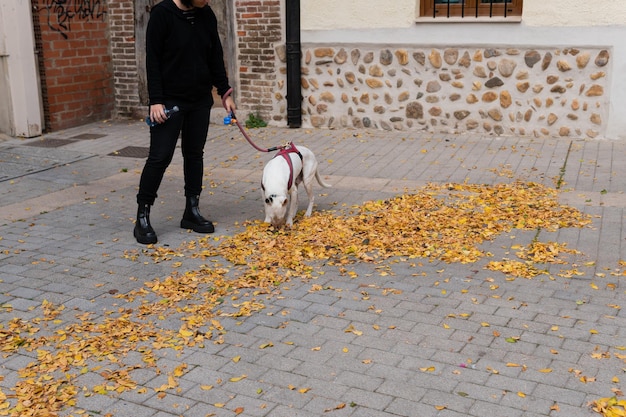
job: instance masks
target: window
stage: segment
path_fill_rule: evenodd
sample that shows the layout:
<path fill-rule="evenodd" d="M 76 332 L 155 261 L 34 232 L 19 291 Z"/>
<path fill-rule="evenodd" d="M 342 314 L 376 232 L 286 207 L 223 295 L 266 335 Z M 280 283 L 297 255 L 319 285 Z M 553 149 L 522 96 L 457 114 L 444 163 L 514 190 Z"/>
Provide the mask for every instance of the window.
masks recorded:
<path fill-rule="evenodd" d="M 522 4 L 523 0 L 420 0 L 420 16 L 424 18 L 448 18 L 452 17 L 459 18 L 476 18 L 480 17 L 495 18 L 520 17 L 522 14 Z"/>

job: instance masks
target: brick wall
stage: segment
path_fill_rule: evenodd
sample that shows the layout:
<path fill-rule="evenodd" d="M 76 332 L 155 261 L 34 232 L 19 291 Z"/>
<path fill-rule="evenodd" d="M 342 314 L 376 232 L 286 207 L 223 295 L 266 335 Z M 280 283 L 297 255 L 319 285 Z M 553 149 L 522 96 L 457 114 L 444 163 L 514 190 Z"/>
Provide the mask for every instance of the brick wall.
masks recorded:
<path fill-rule="evenodd" d="M 271 116 L 274 105 L 274 94 L 278 90 L 275 58 L 276 54 L 275 47 L 282 41 L 282 12 L 280 0 L 238 0 L 233 4 L 221 7 L 234 7 L 235 28 L 236 58 L 236 74 L 229 74 L 231 84 L 235 89 L 239 114 L 256 113 L 267 119 Z M 114 115 L 118 117 L 139 117 L 146 112 L 146 104 L 141 101 L 142 91 L 146 89 L 142 84 L 141 76 L 145 70 L 143 62 L 143 49 L 139 50 L 145 41 L 143 37 L 148 14 L 143 12 L 152 4 L 160 0 L 141 0 L 136 3 L 131 0 L 110 0 L 109 5 L 109 19 L 111 51 L 115 90 L 115 106 Z M 219 26 L 232 25 L 232 22 L 220 21 Z M 223 39 L 223 43 L 231 42 L 231 39 Z M 220 3 L 216 2 L 212 7 L 218 7 Z M 224 16 L 228 13 L 217 13 Z M 218 106 L 220 101 L 216 96 Z M 228 60 L 232 57 L 224 56 Z"/>
<path fill-rule="evenodd" d="M 276 54 L 275 47 L 282 39 L 281 1 L 275 0 L 240 0 L 235 2 L 235 17 L 237 24 L 237 55 L 239 78 L 238 106 L 251 112 L 262 116 L 267 120 L 273 109 L 273 96 L 277 89 L 277 79 L 275 58 Z"/>
<path fill-rule="evenodd" d="M 130 0 L 109 0 L 109 34 L 115 96 L 115 103 L 114 116 L 118 118 L 125 118 L 136 117 L 145 113 L 145 106 L 140 102 L 139 93 L 138 63 L 136 55 L 135 28 L 135 17 L 134 2 Z M 137 52 L 142 53 L 143 49 Z"/>
<path fill-rule="evenodd" d="M 106 2 L 45 1 L 33 0 L 33 19 L 39 33 L 41 73 L 46 115 L 46 130 L 57 130 L 75 126 L 111 117 L 113 106 L 113 84 L 108 35 L 108 11 Z"/>
<path fill-rule="evenodd" d="M 47 131 L 59 130 L 109 118 L 138 118 L 146 112 L 146 106 L 141 97 L 145 88 L 142 84 L 144 49 L 138 50 L 145 41 L 143 35 L 150 5 L 160 0 L 117 0 L 85 2 L 74 0 L 33 0 L 36 31 L 40 32 L 38 48 L 42 51 L 42 88 Z M 282 8 L 280 0 L 238 0 L 227 7 L 234 7 L 236 55 L 236 74 L 229 74 L 241 114 L 256 113 L 267 119 L 271 117 L 275 103 L 274 95 L 284 81 L 277 81 L 276 48 L 282 41 Z M 232 25 L 232 22 L 221 22 L 220 25 Z"/>

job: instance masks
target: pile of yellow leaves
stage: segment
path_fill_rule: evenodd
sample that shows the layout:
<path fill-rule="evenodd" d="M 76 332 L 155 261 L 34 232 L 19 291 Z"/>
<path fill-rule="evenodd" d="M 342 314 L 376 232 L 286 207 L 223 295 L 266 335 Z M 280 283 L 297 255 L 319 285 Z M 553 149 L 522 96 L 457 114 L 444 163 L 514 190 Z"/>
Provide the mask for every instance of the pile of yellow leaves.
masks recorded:
<path fill-rule="evenodd" d="M 139 388 L 132 378 L 132 370 L 149 367 L 159 373 L 156 349 L 182 350 L 186 346 L 202 347 L 204 342 L 224 333 L 219 317 L 249 315 L 265 307 L 257 296 L 277 291 L 277 286 L 293 277 L 310 278 L 325 265 L 337 266 L 343 272 L 346 266 L 360 262 L 381 263 L 391 258 L 404 260 L 419 258 L 449 262 L 470 263 L 491 255 L 480 249 L 480 245 L 514 229 L 554 231 L 566 227 L 584 227 L 591 220 L 576 209 L 558 204 L 555 190 L 536 183 L 515 182 L 490 186 L 462 184 L 430 185 L 417 193 L 401 195 L 393 199 L 367 202 L 343 215 L 329 212 L 319 212 L 309 218 L 299 218 L 292 230 L 275 231 L 262 222 L 249 222 L 241 233 L 231 237 L 198 239 L 177 249 L 155 247 L 145 251 L 156 262 L 178 259 L 174 266 L 180 268 L 186 257 L 209 259 L 212 265 L 151 280 L 135 291 L 116 296 L 126 304 L 96 320 L 88 313 L 77 315 L 72 323 L 63 323 L 63 307 L 44 302 L 40 308 L 42 316 L 26 320 L 17 318 L 0 326 L 0 350 L 6 357 L 18 353 L 34 357 L 33 361 L 19 371 L 19 380 L 9 394 L 0 391 L 0 416 L 56 416 L 63 408 L 75 406 L 77 395 L 114 394 Z M 574 253 L 558 243 L 534 243 L 519 253 L 526 271 L 534 271 L 534 262 L 558 262 L 560 252 Z M 506 273 L 530 277 L 528 272 L 520 272 L 516 264 L 505 261 L 492 268 Z M 186 371 L 182 367 L 168 375 L 168 383 L 156 390 L 163 391 L 177 387 L 176 379 Z M 85 373 L 100 380 L 94 386 L 81 386 Z M 128 352 L 139 352 L 141 359 L 132 363 L 127 357 Z M 124 254 L 129 259 L 137 261 L 140 254 Z M 177 330 L 170 327 L 175 317 L 180 323 Z M 168 329 L 161 325 L 168 316 Z M 77 415 L 85 414 L 84 410 L 76 410 Z"/>
<path fill-rule="evenodd" d="M 590 218 L 573 208 L 557 204 L 556 190 L 534 183 L 516 183 L 487 186 L 462 184 L 430 185 L 419 193 L 402 195 L 389 200 L 367 202 L 346 215 L 339 216 L 330 212 L 316 213 L 313 217 L 300 219 L 292 230 L 277 232 L 268 229 L 266 224 L 259 222 L 249 224 L 245 231 L 222 242 L 218 249 L 219 254 L 235 265 L 248 265 L 246 275 L 260 283 L 273 280 L 280 269 L 288 275 L 309 275 L 313 269 L 307 262 L 317 260 L 333 265 L 344 265 L 356 262 L 380 262 L 391 257 L 438 259 L 447 262 L 473 263 L 487 255 L 479 245 L 513 229 L 554 231 L 566 227 L 583 227 L 591 222 Z M 561 252 L 575 253 L 556 243 L 544 244 L 536 242 L 517 256 L 532 262 L 555 262 Z M 498 268 L 507 274 L 506 268 Z"/>

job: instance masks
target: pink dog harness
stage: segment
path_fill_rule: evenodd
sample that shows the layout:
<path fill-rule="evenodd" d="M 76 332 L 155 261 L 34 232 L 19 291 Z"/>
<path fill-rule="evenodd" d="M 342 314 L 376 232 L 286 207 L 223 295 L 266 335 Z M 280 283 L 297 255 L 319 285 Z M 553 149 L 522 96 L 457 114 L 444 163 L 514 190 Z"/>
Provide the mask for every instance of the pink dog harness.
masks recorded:
<path fill-rule="evenodd" d="M 290 157 L 289 156 L 290 153 L 297 153 L 301 160 L 303 159 L 302 155 L 293 143 L 294 142 L 290 142 L 288 146 L 280 149 L 278 153 L 274 157 L 280 156 L 284 157 L 289 167 L 290 171 L 287 190 L 291 189 L 293 182 L 293 165 Z M 265 190 L 264 186 L 265 185 L 261 184 L 262 189 Z"/>

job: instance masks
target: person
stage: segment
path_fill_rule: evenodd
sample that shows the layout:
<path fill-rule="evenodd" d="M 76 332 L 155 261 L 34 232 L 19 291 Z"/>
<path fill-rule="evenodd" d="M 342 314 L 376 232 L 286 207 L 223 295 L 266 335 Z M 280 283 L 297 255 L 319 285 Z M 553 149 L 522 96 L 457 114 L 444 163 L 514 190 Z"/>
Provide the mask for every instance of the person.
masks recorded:
<path fill-rule="evenodd" d="M 141 174 L 137 196 L 138 211 L 133 234 L 137 241 L 142 244 L 157 243 L 157 235 L 150 222 L 150 209 L 157 197 L 157 193 L 167 168 L 172 161 L 179 135 L 183 160 L 185 208 L 179 227 L 201 233 L 214 233 L 214 224 L 199 213 L 199 199 L 202 189 L 204 147 L 209 129 L 210 111 L 213 104 L 212 90 L 215 86 L 219 95 L 223 97 L 223 105 L 227 112 L 234 112 L 236 108 L 230 93 L 231 89 L 224 64 L 223 51 L 217 29 L 217 19 L 209 4 L 209 0 L 163 0 L 151 9 L 146 35 L 146 65 L 149 102 L 149 117 L 154 125 L 150 129 L 150 141 L 149 154 Z M 166 110 L 176 107 L 180 110 L 174 113 L 167 114 Z"/>

